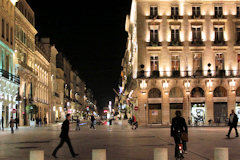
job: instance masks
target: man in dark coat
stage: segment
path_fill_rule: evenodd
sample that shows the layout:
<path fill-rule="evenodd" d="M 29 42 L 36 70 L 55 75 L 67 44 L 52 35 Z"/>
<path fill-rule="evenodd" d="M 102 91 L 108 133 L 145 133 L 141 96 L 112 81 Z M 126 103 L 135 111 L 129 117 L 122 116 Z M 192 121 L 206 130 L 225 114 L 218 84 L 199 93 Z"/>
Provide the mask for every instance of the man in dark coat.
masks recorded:
<path fill-rule="evenodd" d="M 95 129 L 94 124 L 95 118 L 92 114 L 91 116 L 91 121 L 90 130 L 91 128 Z"/>
<path fill-rule="evenodd" d="M 171 131 L 171 135 L 174 139 L 175 143 L 175 157 L 178 157 L 179 148 L 178 146 L 181 140 L 181 133 L 184 132 L 188 133 L 188 127 L 187 127 L 185 119 L 182 116 L 181 118 L 181 113 L 180 111 L 176 111 L 176 118 L 175 116 L 172 120 Z M 183 147 L 184 152 L 187 153 L 187 150 L 186 141 L 182 141 Z"/>
<path fill-rule="evenodd" d="M 73 158 L 74 157 L 78 156 L 78 154 L 76 154 L 73 150 L 70 139 L 68 134 L 69 132 L 69 120 L 71 119 L 71 115 L 69 114 L 66 115 L 66 120 L 64 121 L 62 125 L 60 137 L 61 139 L 60 143 L 53 152 L 52 155 L 53 157 L 57 158 L 57 156 L 56 155 L 58 150 L 63 146 L 64 142 L 66 142 L 68 144 L 70 152 L 71 152 Z"/>
<path fill-rule="evenodd" d="M 238 118 L 233 109 L 232 112 L 230 115 L 229 120 L 229 124 L 228 122 L 229 126 L 229 131 L 227 135 L 226 135 L 229 139 L 232 129 L 234 128 L 235 129 L 236 137 L 240 137 L 239 136 L 237 128 Z"/>

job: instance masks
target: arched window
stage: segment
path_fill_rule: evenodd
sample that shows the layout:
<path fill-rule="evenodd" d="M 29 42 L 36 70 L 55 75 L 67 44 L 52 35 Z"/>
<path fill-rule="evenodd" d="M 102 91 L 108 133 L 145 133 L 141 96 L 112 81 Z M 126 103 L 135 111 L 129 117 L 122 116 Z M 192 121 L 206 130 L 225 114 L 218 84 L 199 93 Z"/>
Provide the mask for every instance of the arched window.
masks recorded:
<path fill-rule="evenodd" d="M 195 87 L 197 88 L 192 89 L 191 93 L 191 97 L 205 97 L 205 93 L 203 89 L 199 87 Z"/>
<path fill-rule="evenodd" d="M 218 86 L 220 87 L 215 88 L 214 93 L 214 97 L 227 97 L 227 91 L 224 87 Z"/>
<path fill-rule="evenodd" d="M 179 98 L 183 97 L 183 93 L 181 89 L 179 87 L 175 87 L 170 90 L 170 95 L 169 93 L 170 98 Z"/>
<path fill-rule="evenodd" d="M 152 88 L 149 92 L 148 94 L 148 98 L 161 98 L 161 91 L 160 90 L 156 88 Z"/>

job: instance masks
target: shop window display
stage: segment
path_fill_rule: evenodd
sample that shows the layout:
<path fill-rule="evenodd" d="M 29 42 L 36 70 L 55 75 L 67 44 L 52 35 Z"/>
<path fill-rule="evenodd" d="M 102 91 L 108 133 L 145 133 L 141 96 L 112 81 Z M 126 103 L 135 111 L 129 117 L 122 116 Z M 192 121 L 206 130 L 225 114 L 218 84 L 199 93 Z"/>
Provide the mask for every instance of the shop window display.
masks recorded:
<path fill-rule="evenodd" d="M 205 104 L 203 103 L 192 103 L 192 112 L 191 110 L 192 123 L 197 126 L 198 125 L 203 125 L 205 122 L 206 115 L 206 111 Z"/>

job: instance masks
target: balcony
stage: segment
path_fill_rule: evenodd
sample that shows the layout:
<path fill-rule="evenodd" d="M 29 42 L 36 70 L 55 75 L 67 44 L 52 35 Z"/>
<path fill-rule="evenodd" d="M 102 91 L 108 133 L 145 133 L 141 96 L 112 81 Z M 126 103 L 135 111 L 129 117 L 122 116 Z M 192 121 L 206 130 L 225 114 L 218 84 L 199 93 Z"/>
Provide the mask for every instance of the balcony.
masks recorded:
<path fill-rule="evenodd" d="M 13 82 L 13 83 L 20 84 L 20 78 L 6 71 L 1 69 L 0 72 L 0 76 L 5 78 Z"/>
<path fill-rule="evenodd" d="M 175 41 L 172 41 L 167 45 L 172 46 L 183 46 L 183 43 L 178 40 L 173 40 Z"/>
<path fill-rule="evenodd" d="M 217 40 L 219 41 L 213 41 L 213 44 L 211 45 L 216 46 L 226 46 L 227 45 L 226 41 L 222 40 Z"/>
<path fill-rule="evenodd" d="M 192 40 L 194 41 L 190 42 L 190 46 L 204 46 L 204 44 L 202 40 Z"/>
<path fill-rule="evenodd" d="M 176 15 L 172 15 L 167 18 L 169 19 L 178 20 L 179 19 L 183 19 L 183 16 Z"/>
<path fill-rule="evenodd" d="M 147 44 L 146 45 L 150 47 L 157 47 L 162 45 L 161 42 L 147 42 Z"/>
<path fill-rule="evenodd" d="M 157 19 L 161 19 L 163 17 L 156 15 L 152 15 L 148 16 L 145 18 L 154 20 Z"/>
<path fill-rule="evenodd" d="M 139 71 L 137 76 L 139 77 L 137 78 L 211 78 L 236 78 L 240 77 L 240 71 L 232 70 L 217 70 L 211 71 L 211 73 L 210 75 L 208 70 L 197 70 L 195 71 Z"/>

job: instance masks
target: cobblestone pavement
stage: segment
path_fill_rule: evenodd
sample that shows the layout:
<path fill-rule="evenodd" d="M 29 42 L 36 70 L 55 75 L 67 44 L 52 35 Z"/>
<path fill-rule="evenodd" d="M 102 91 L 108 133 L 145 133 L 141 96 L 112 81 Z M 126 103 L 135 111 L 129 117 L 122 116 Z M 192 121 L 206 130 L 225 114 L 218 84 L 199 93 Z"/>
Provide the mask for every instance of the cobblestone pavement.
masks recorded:
<path fill-rule="evenodd" d="M 75 131 L 73 125 L 70 133 L 71 141 L 73 145 L 75 152 L 80 154 L 76 159 L 81 160 L 91 160 L 91 149 L 107 149 L 107 160 L 153 160 L 153 148 L 168 148 L 169 160 L 174 160 L 174 144 L 173 140 L 170 136 L 170 128 L 140 128 L 136 130 L 131 130 L 129 126 L 125 122 L 123 126 L 118 123 L 122 122 L 115 121 L 112 126 L 96 126 L 97 130 L 90 130 L 88 126 L 82 126 L 80 131 Z M 52 160 L 51 153 L 58 144 L 59 142 L 60 125 L 56 125 L 49 127 L 21 128 L 13 134 L 10 134 L 10 130 L 0 131 L 0 160 L 29 160 L 29 150 L 44 150 L 45 154 L 45 160 Z M 213 160 L 214 148 L 217 147 L 228 147 L 230 160 L 239 160 L 240 154 L 239 150 L 240 138 L 234 138 L 228 139 L 224 137 L 229 129 L 225 127 L 203 128 L 190 128 L 189 130 L 190 140 L 188 144 L 188 154 L 185 155 L 185 160 Z M 66 144 L 61 148 L 57 155 L 59 160 L 72 160 L 69 150 Z M 234 137 L 234 131 L 231 136 Z"/>

